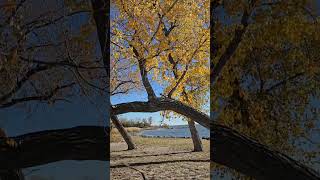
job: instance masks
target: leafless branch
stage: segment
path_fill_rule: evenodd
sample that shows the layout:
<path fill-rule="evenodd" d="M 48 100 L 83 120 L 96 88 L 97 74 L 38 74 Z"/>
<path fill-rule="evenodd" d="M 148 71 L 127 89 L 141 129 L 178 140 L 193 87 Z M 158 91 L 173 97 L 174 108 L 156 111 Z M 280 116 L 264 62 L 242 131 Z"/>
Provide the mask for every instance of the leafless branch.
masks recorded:
<path fill-rule="evenodd" d="M 27 73 L 25 73 L 21 79 L 17 81 L 16 85 L 15 86 L 11 91 L 4 95 L 0 97 L 0 102 L 3 102 L 7 100 L 13 96 L 17 91 L 21 89 L 21 88 L 32 76 L 36 74 L 47 70 L 51 68 L 50 66 L 38 66 L 34 68 L 29 70 Z"/>
<path fill-rule="evenodd" d="M 37 96 L 32 96 L 20 98 L 13 99 L 9 102 L 4 103 L 0 105 L 0 108 L 5 108 L 10 107 L 14 105 L 30 101 L 47 101 L 53 98 L 60 90 L 71 87 L 76 84 L 74 83 L 69 83 L 71 84 L 62 85 L 64 86 L 59 86 L 54 89 L 50 92 L 45 95 Z M 57 100 L 56 98 L 55 100 Z"/>
<path fill-rule="evenodd" d="M 292 76 L 291 76 L 286 79 L 279 82 L 273 85 L 264 91 L 269 92 L 270 92 L 275 89 L 287 83 L 288 82 L 289 82 L 296 79 L 297 78 L 302 76 L 306 73 L 303 72 L 301 72 L 296 74 Z"/>
<path fill-rule="evenodd" d="M 55 62 L 51 61 L 52 62 L 48 61 L 43 61 L 35 59 L 31 59 L 23 57 L 20 56 L 21 60 L 25 61 L 26 62 L 37 64 L 43 64 L 53 66 L 63 66 L 75 68 L 82 69 L 104 69 L 104 67 L 100 66 L 91 66 L 93 67 L 88 66 L 78 65 L 74 63 L 70 63 L 70 62 L 66 60 L 58 61 L 53 61 Z"/>

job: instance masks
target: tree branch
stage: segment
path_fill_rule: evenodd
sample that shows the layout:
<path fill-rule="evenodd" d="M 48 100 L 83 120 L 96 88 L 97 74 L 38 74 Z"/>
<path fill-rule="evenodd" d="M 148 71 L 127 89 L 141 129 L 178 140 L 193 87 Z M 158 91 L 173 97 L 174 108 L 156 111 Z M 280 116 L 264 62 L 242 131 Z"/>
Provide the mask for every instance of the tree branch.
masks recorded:
<path fill-rule="evenodd" d="M 45 71 L 51 68 L 51 66 L 37 66 L 37 67 L 30 70 L 18 81 L 16 85 L 11 91 L 4 95 L 0 97 L 0 103 L 5 101 L 12 97 L 14 93 L 15 94 L 24 84 L 25 83 L 34 75 L 43 71 Z"/>
<path fill-rule="evenodd" d="M 29 22 L 22 26 L 22 29 L 27 28 L 25 35 L 26 35 L 35 30 L 38 29 L 45 27 L 58 22 L 59 21 L 67 17 L 70 17 L 79 14 L 84 13 L 88 13 L 92 11 L 86 10 L 78 10 L 80 11 L 75 11 L 70 13 L 66 15 L 61 16 L 51 20 L 40 20 L 36 20 Z M 41 22 L 40 21 L 44 21 L 44 23 L 40 24 L 37 23 Z M 33 27 L 31 26 L 35 24 L 37 24 L 39 25 Z"/>
<path fill-rule="evenodd" d="M 247 29 L 248 25 L 248 21 L 253 10 L 256 4 L 257 0 L 252 0 L 251 2 L 250 0 L 249 8 L 244 10 L 244 12 L 242 16 L 241 21 L 242 28 L 239 28 L 235 30 L 234 36 L 233 38 L 227 47 L 225 51 L 219 59 L 216 65 L 213 64 L 213 58 L 215 58 L 217 54 L 216 54 L 218 50 L 218 45 L 216 41 L 216 36 L 214 33 L 215 29 L 211 29 L 212 34 L 211 36 L 211 40 L 212 42 L 210 46 L 211 50 L 210 59 L 211 57 L 210 70 L 211 68 L 210 78 L 211 86 L 213 86 L 216 80 L 220 74 L 222 70 L 225 65 L 230 59 L 237 49 Z M 211 12 L 210 23 L 213 23 L 212 24 L 211 28 L 215 28 L 215 24 L 214 17 L 213 13 L 216 8 L 220 6 L 221 3 L 220 0 L 213 0 L 215 1 L 211 1 Z"/>
<path fill-rule="evenodd" d="M 175 75 L 175 78 L 176 80 L 177 78 L 178 80 L 175 85 L 170 91 L 168 94 L 168 97 L 171 98 L 173 94 L 176 90 L 178 86 L 179 86 L 186 74 L 188 70 L 188 65 L 190 64 L 187 64 L 185 70 L 184 70 L 182 75 L 181 75 L 179 79 L 177 75 Z M 174 70 L 174 72 L 177 72 L 175 70 Z M 175 73 L 173 73 L 175 74 L 177 73 Z"/>
<path fill-rule="evenodd" d="M 158 14 L 159 18 L 159 21 L 155 31 L 151 37 L 149 42 L 148 45 L 153 41 L 160 28 L 161 23 L 163 23 L 162 21 L 166 14 L 169 13 L 176 4 L 178 1 L 179 0 L 175 0 L 166 12 L 162 15 Z"/>
<path fill-rule="evenodd" d="M 150 83 L 147 75 L 148 75 L 146 68 L 146 59 L 140 56 L 140 55 L 136 48 L 131 44 L 130 45 L 133 49 L 133 51 L 138 61 L 139 68 L 141 77 L 142 78 L 142 82 L 145 88 L 148 95 L 148 100 L 151 101 L 156 98 L 155 92 L 154 91 Z"/>
<path fill-rule="evenodd" d="M 21 59 L 26 62 L 37 64 L 43 64 L 53 66 L 65 66 L 74 68 L 83 69 L 104 69 L 104 67 L 98 66 L 90 66 L 92 67 L 88 66 L 89 67 L 78 64 L 80 65 L 78 65 L 65 60 L 61 61 L 43 61 L 35 59 L 31 59 L 20 56 L 20 60 Z"/>
<path fill-rule="evenodd" d="M 248 24 L 249 14 L 246 9 L 244 12 L 241 20 L 242 28 L 235 31 L 233 39 L 231 41 L 225 51 L 219 59 L 216 65 L 213 65 L 213 61 L 211 61 L 211 69 L 210 77 L 211 85 L 213 85 L 217 78 L 220 74 L 222 70 L 225 65 L 229 60 L 232 56 L 238 47 L 240 43 L 242 40 L 242 38 L 246 31 Z"/>
<path fill-rule="evenodd" d="M 36 96 L 32 96 L 20 98 L 13 99 L 9 102 L 8 102 L 1 104 L 0 103 L 0 108 L 5 108 L 10 107 L 17 104 L 26 102 L 31 101 L 47 101 L 51 99 L 54 95 L 58 93 L 58 91 L 63 89 L 68 88 L 74 85 L 75 85 L 75 83 L 71 83 L 66 85 L 56 87 L 55 89 L 48 93 L 48 95 Z"/>
<path fill-rule="evenodd" d="M 175 92 L 177 88 L 180 84 L 185 76 L 188 70 L 190 62 L 191 63 L 193 59 L 193 58 L 195 55 L 206 41 L 208 40 L 206 38 L 201 44 L 201 36 L 200 40 L 200 44 L 199 45 L 192 54 L 189 60 L 183 73 L 179 78 L 177 73 L 178 69 L 177 68 L 177 63 L 179 62 L 175 62 L 172 57 L 170 53 L 168 56 L 168 60 L 171 64 L 172 65 L 173 73 L 175 77 L 175 79 L 179 79 L 178 80 L 175 85 L 170 91 L 168 94 L 168 97 L 171 98 L 173 93 Z"/>
<path fill-rule="evenodd" d="M 301 72 L 296 74 L 292 76 L 291 76 L 288 78 L 277 83 L 273 85 L 264 91 L 269 92 L 287 83 L 288 82 L 293 80 L 304 75 L 305 73 L 303 72 Z"/>
<path fill-rule="evenodd" d="M 113 93 L 118 94 L 116 91 L 122 86 L 128 83 L 130 83 L 134 84 L 135 82 L 132 80 L 128 80 L 126 81 L 122 81 L 116 85 L 116 86 L 111 92 L 112 96 L 113 95 L 115 94 Z"/>

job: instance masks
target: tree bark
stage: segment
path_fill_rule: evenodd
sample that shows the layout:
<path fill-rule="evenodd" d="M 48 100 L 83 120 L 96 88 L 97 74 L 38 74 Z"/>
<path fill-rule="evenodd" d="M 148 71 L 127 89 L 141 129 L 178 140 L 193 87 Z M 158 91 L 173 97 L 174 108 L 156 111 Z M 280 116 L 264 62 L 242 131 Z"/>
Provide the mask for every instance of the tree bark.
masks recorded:
<path fill-rule="evenodd" d="M 211 135 L 211 160 L 219 164 L 221 164 L 234 169 L 242 173 L 260 180 L 280 179 L 311 180 L 319 180 L 320 178 L 319 174 L 313 170 L 285 155 L 279 152 L 270 150 L 269 148 L 258 143 L 250 139 L 227 127 L 215 124 L 212 124 Z"/>
<path fill-rule="evenodd" d="M 36 166 L 63 160 L 94 160 L 109 161 L 110 157 L 109 136 L 109 127 L 87 126 L 80 126 L 66 129 L 41 131 L 10 138 L 16 141 L 17 146 L 13 147 L 1 143 L 0 150 L 0 170 L 24 168 Z M 0 142 L 4 142 L 2 138 Z"/>
<path fill-rule="evenodd" d="M 131 137 L 127 132 L 117 117 L 118 116 L 112 115 L 111 118 L 112 122 L 120 133 L 127 144 L 128 148 L 128 150 L 132 150 L 136 148 Z"/>
<path fill-rule="evenodd" d="M 111 110 L 111 114 L 114 115 L 122 114 L 132 112 L 155 112 L 167 110 L 170 110 L 185 116 L 186 117 L 195 121 L 208 129 L 210 129 L 210 119 L 208 115 L 189 106 L 179 101 L 167 98 L 157 98 L 152 101 L 146 102 L 137 101 L 133 102 L 125 103 L 118 104 L 113 106 Z"/>
<path fill-rule="evenodd" d="M 194 147 L 194 151 L 197 152 L 203 151 L 203 148 L 202 143 L 197 130 L 195 124 L 195 122 L 191 120 L 189 120 L 188 123 L 191 134 L 192 139 Z"/>

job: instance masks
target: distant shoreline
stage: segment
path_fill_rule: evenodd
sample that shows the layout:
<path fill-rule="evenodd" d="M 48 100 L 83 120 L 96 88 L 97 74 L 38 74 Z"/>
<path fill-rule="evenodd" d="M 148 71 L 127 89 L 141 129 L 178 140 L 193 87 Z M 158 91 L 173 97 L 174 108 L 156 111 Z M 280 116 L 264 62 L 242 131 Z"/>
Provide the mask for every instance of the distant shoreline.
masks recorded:
<path fill-rule="evenodd" d="M 139 134 L 137 135 L 144 138 L 167 138 L 182 139 L 188 139 L 192 137 L 187 136 L 183 137 L 179 137 L 167 136 L 147 136 Z M 210 140 L 210 137 L 203 137 L 200 139 L 209 140 Z"/>
<path fill-rule="evenodd" d="M 132 136 L 140 137 L 150 139 L 154 138 L 155 139 L 166 139 L 164 138 L 173 139 L 189 139 L 192 137 L 189 135 L 183 136 L 179 136 L 161 135 L 143 135 L 143 132 L 146 131 L 162 129 L 166 129 L 170 130 L 171 129 L 175 129 L 174 126 L 187 126 L 185 125 L 176 125 L 169 127 L 170 128 L 159 126 L 153 126 L 141 128 L 137 127 L 125 127 L 126 131 Z M 122 141 L 122 138 L 120 134 L 117 129 L 113 129 L 111 132 L 111 142 L 118 142 Z M 201 136 L 200 138 L 204 140 L 210 140 L 210 137 L 206 136 Z M 178 129 L 180 129 L 179 127 Z"/>
<path fill-rule="evenodd" d="M 153 126 L 149 128 L 142 128 L 141 131 L 140 131 L 136 134 L 134 134 L 144 138 L 177 138 L 188 139 L 192 137 L 190 136 L 175 136 L 159 135 L 142 135 L 143 131 L 148 130 L 166 129 L 173 129 L 175 128 L 171 126 L 170 128 L 163 127 L 159 126 Z M 201 139 L 208 140 L 210 140 L 210 137 L 206 136 L 202 137 L 201 138 Z M 185 125 L 175 125 L 178 126 L 187 126 Z"/>

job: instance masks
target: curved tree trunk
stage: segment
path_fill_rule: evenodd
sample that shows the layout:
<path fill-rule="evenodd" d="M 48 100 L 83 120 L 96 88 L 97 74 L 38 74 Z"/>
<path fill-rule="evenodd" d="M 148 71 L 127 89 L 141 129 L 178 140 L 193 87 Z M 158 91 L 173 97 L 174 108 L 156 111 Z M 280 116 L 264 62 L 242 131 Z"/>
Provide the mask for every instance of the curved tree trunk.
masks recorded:
<path fill-rule="evenodd" d="M 127 144 L 128 148 L 128 150 L 132 150 L 135 149 L 135 144 L 133 142 L 131 137 L 127 132 L 117 117 L 118 116 L 112 115 L 111 118 L 112 122 L 115 126 L 119 132 L 120 133 Z"/>
<path fill-rule="evenodd" d="M 13 146 L 4 144 L 4 139 L 0 139 L 0 170 L 26 168 L 50 163 L 65 160 L 93 160 L 110 161 L 109 130 L 109 127 L 90 126 L 79 126 L 67 129 L 49 130 L 41 131 L 10 138 L 11 139 L 15 140 L 17 145 Z"/>
<path fill-rule="evenodd" d="M 167 98 L 155 98 L 154 100 L 147 102 L 138 101 L 118 104 L 113 106 L 111 110 L 111 114 L 115 115 L 127 113 L 132 112 L 155 112 L 167 110 L 170 110 L 180 114 L 186 117 L 195 121 L 208 129 L 210 129 L 210 119 L 208 115 L 191 107 L 186 104 L 176 100 Z"/>
<path fill-rule="evenodd" d="M 319 180 L 320 178 L 319 174 L 313 170 L 285 155 L 279 152 L 270 150 L 269 148 L 258 143 L 250 139 L 227 127 L 215 124 L 212 124 L 211 135 L 211 157 L 214 162 L 221 164 L 234 169 L 242 173 L 260 180 L 281 179 L 287 180 L 291 179 L 298 180 Z"/>
<path fill-rule="evenodd" d="M 195 122 L 191 120 L 190 121 L 189 119 L 188 124 L 190 130 L 193 143 L 194 147 L 194 151 L 197 152 L 203 151 L 203 148 L 202 143 L 197 130 L 195 124 Z"/>

